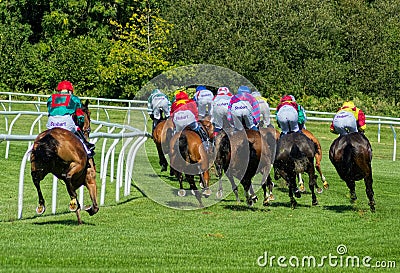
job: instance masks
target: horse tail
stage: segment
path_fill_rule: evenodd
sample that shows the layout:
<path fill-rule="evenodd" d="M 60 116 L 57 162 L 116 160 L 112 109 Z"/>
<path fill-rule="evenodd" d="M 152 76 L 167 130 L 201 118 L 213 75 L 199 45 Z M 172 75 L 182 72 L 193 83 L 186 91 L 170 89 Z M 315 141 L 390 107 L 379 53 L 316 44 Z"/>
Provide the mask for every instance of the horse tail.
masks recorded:
<path fill-rule="evenodd" d="M 342 162 L 343 169 L 345 173 L 345 177 L 350 177 L 353 175 L 351 174 L 353 167 L 352 169 L 353 161 L 352 159 L 353 155 L 353 147 L 351 143 L 349 142 L 348 142 L 344 149 L 343 153 Z"/>
<path fill-rule="evenodd" d="M 186 135 L 183 132 L 180 136 L 178 141 L 177 142 L 178 146 L 179 144 L 179 149 L 180 153 L 183 158 L 188 158 L 188 143 Z"/>
<path fill-rule="evenodd" d="M 33 154 L 36 160 L 40 158 L 41 161 L 45 163 L 55 162 L 56 158 L 58 157 L 57 152 L 57 148 L 59 144 L 59 142 L 49 133 L 47 133 L 44 137 L 39 140 L 35 149 L 32 150 L 32 154 Z"/>
<path fill-rule="evenodd" d="M 291 149 L 289 154 L 291 158 L 298 159 L 299 159 L 303 158 L 305 154 L 302 152 L 296 143 L 294 143 Z"/>

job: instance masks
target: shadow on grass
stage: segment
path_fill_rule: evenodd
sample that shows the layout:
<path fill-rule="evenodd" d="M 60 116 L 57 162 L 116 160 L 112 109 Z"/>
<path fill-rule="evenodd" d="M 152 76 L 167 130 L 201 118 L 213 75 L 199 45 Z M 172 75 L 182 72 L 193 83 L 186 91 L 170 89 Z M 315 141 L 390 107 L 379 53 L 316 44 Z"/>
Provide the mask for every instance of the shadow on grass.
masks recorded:
<path fill-rule="evenodd" d="M 259 211 L 263 212 L 271 210 L 266 207 L 250 207 L 243 203 L 244 204 L 238 204 L 226 205 L 222 206 L 226 209 L 228 209 L 234 211 L 255 211 L 253 212 Z"/>
<path fill-rule="evenodd" d="M 352 205 L 332 205 L 330 206 L 323 206 L 323 209 L 326 210 L 334 211 L 338 213 L 343 213 L 349 211 L 357 211 L 357 209 Z"/>
<path fill-rule="evenodd" d="M 78 224 L 77 219 L 71 220 L 73 219 L 70 219 L 66 220 L 58 220 L 42 222 L 36 222 L 32 224 L 42 226 L 51 225 L 57 225 L 74 226 L 78 226 Z M 85 221 L 81 221 L 84 223 L 81 225 L 86 225 L 95 226 L 95 224 L 91 223 L 85 223 Z"/>

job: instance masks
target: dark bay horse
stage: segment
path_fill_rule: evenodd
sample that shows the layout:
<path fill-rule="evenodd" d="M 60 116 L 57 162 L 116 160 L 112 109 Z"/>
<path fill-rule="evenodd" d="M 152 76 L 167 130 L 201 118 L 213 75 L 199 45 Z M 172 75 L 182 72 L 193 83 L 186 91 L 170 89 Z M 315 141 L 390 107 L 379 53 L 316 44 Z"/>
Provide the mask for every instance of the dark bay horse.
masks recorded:
<path fill-rule="evenodd" d="M 315 167 L 319 174 L 323 183 L 324 188 L 327 189 L 329 188 L 329 185 L 325 177 L 322 172 L 321 167 L 322 153 L 322 149 L 319 141 L 310 131 L 306 129 L 302 129 L 303 134 L 304 134 L 316 144 L 315 164 Z M 301 178 L 301 174 L 299 174 L 299 188 L 301 192 L 305 192 L 304 184 Z M 317 192 L 321 193 L 322 189 L 317 188 Z"/>
<path fill-rule="evenodd" d="M 334 140 L 330 148 L 329 157 L 332 163 L 336 169 L 341 179 L 345 181 L 350 191 L 350 197 L 353 201 L 357 199 L 355 191 L 355 181 L 364 179 L 366 190 L 366 194 L 369 200 L 369 204 L 371 212 L 375 212 L 375 206 L 374 193 L 372 185 L 373 183 L 371 162 L 372 160 L 372 150 L 370 142 L 363 133 L 356 132 L 341 136 Z"/>
<path fill-rule="evenodd" d="M 257 201 L 257 197 L 254 192 L 252 185 L 252 180 L 255 175 L 260 172 L 262 176 L 261 184 L 264 191 L 264 204 L 272 195 L 272 190 L 273 184 L 270 175 L 271 164 L 274 156 L 275 141 L 275 132 L 271 132 L 263 131 L 263 133 L 249 129 L 243 131 L 229 132 L 222 131 L 217 137 L 215 141 L 216 149 L 216 155 L 215 164 L 219 181 L 219 191 L 222 191 L 222 182 L 221 178 L 224 172 L 232 186 L 237 201 L 240 202 L 237 186 L 234 181 L 234 177 L 239 179 L 244 189 L 247 205 L 252 206 Z M 267 197 L 267 187 L 271 195 Z"/>
<path fill-rule="evenodd" d="M 164 154 L 168 154 L 170 149 L 169 146 L 170 141 L 172 137 L 174 129 L 174 125 L 172 120 L 173 119 L 169 118 L 168 119 L 162 120 L 157 124 L 156 125 L 154 129 L 152 134 L 154 143 L 155 143 L 157 150 L 159 158 L 159 164 L 161 167 L 161 171 L 166 171 L 168 166 L 168 162 Z"/>
<path fill-rule="evenodd" d="M 40 133 L 35 140 L 33 146 L 31 153 L 31 174 L 33 182 L 37 190 L 39 200 L 39 204 L 35 211 L 39 214 L 45 213 L 45 201 L 41 191 L 40 183 L 47 174 L 51 173 L 61 180 L 65 182 L 67 191 L 71 199 L 69 205 L 69 209 L 76 212 L 78 223 L 82 224 L 80 212 L 81 207 L 77 199 L 77 195 L 76 190 L 83 185 L 87 186 L 92 203 L 90 207 L 84 209 L 91 215 L 97 213 L 99 209 L 97 202 L 96 169 L 93 158 L 88 158 L 86 151 L 82 143 L 75 134 L 67 130 L 60 128 L 53 128 Z M 88 109 L 88 101 L 86 101 L 83 107 L 85 114 L 85 122 L 82 129 L 87 138 L 90 131 L 90 113 Z"/>
<path fill-rule="evenodd" d="M 301 195 L 300 192 L 297 188 L 296 178 L 298 174 L 306 172 L 309 177 L 309 186 L 312 196 L 312 205 L 317 205 L 318 203 L 315 193 L 314 188 L 317 187 L 316 180 L 317 176 L 315 174 L 314 163 L 314 159 L 317 147 L 308 137 L 301 133 L 292 133 L 281 136 L 277 145 L 276 155 L 274 163 L 275 175 L 275 179 L 281 177 L 286 181 L 289 188 L 289 194 L 292 210 L 296 207 L 297 203 L 293 195 L 300 199 Z"/>
<path fill-rule="evenodd" d="M 203 205 L 201 199 L 202 195 L 198 190 L 194 178 L 198 174 L 200 178 L 200 186 L 204 188 L 203 193 L 205 197 L 210 196 L 211 192 L 209 188 L 209 182 L 210 178 L 209 171 L 210 165 L 213 161 L 213 156 L 212 147 L 205 147 L 199 135 L 195 132 L 188 128 L 186 128 L 181 132 L 179 132 L 172 136 L 169 144 L 170 148 L 169 157 L 170 155 L 170 164 L 171 171 L 178 179 L 180 186 L 178 193 L 179 196 L 184 196 L 186 193 L 183 187 L 183 173 L 188 182 L 192 191 L 198 200 L 201 208 Z M 201 125 L 206 131 L 210 139 L 213 138 L 213 126 L 209 119 L 201 121 Z"/>

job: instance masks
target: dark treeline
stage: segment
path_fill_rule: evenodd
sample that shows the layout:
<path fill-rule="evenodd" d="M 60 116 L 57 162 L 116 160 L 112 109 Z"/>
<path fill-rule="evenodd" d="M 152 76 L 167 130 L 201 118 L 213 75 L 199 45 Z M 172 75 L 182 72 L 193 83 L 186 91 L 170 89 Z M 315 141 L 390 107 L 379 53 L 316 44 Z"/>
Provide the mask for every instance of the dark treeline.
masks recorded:
<path fill-rule="evenodd" d="M 291 93 L 310 110 L 334 111 L 344 99 L 351 98 L 369 114 L 398 116 L 400 100 L 400 2 L 396 0 L 369 1 L 355 0 L 331 1 L 307 0 L 274 1 L 232 0 L 163 0 L 77 1 L 57 0 L 53 1 L 37 0 L 0 0 L 0 90 L 6 91 L 50 93 L 61 78 L 73 81 L 79 95 L 96 96 L 112 98 L 134 98 L 136 93 L 150 80 L 164 71 L 174 67 L 193 64 L 213 64 L 236 71 L 252 82 L 271 102 L 274 107 L 283 93 Z"/>

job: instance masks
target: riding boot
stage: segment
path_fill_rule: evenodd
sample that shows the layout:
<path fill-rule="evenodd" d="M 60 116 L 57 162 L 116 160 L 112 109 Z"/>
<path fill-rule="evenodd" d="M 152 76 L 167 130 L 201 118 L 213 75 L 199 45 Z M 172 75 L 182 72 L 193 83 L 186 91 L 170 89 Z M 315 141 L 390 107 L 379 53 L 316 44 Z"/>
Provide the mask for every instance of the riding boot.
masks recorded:
<path fill-rule="evenodd" d="M 77 130 L 75 133 L 75 135 L 76 135 L 81 139 L 83 143 L 86 147 L 89 152 L 88 154 L 89 156 L 93 156 L 95 155 L 94 148 L 95 150 L 95 145 L 87 141 L 81 130 Z"/>
<path fill-rule="evenodd" d="M 161 120 L 157 119 L 153 119 L 152 126 L 152 133 L 153 133 L 156 126 L 159 122 Z"/>
<path fill-rule="evenodd" d="M 204 142 L 205 142 L 209 140 L 208 134 L 207 133 L 203 128 L 203 127 L 199 125 L 196 129 L 196 131 L 200 137 L 203 143 Z"/>

